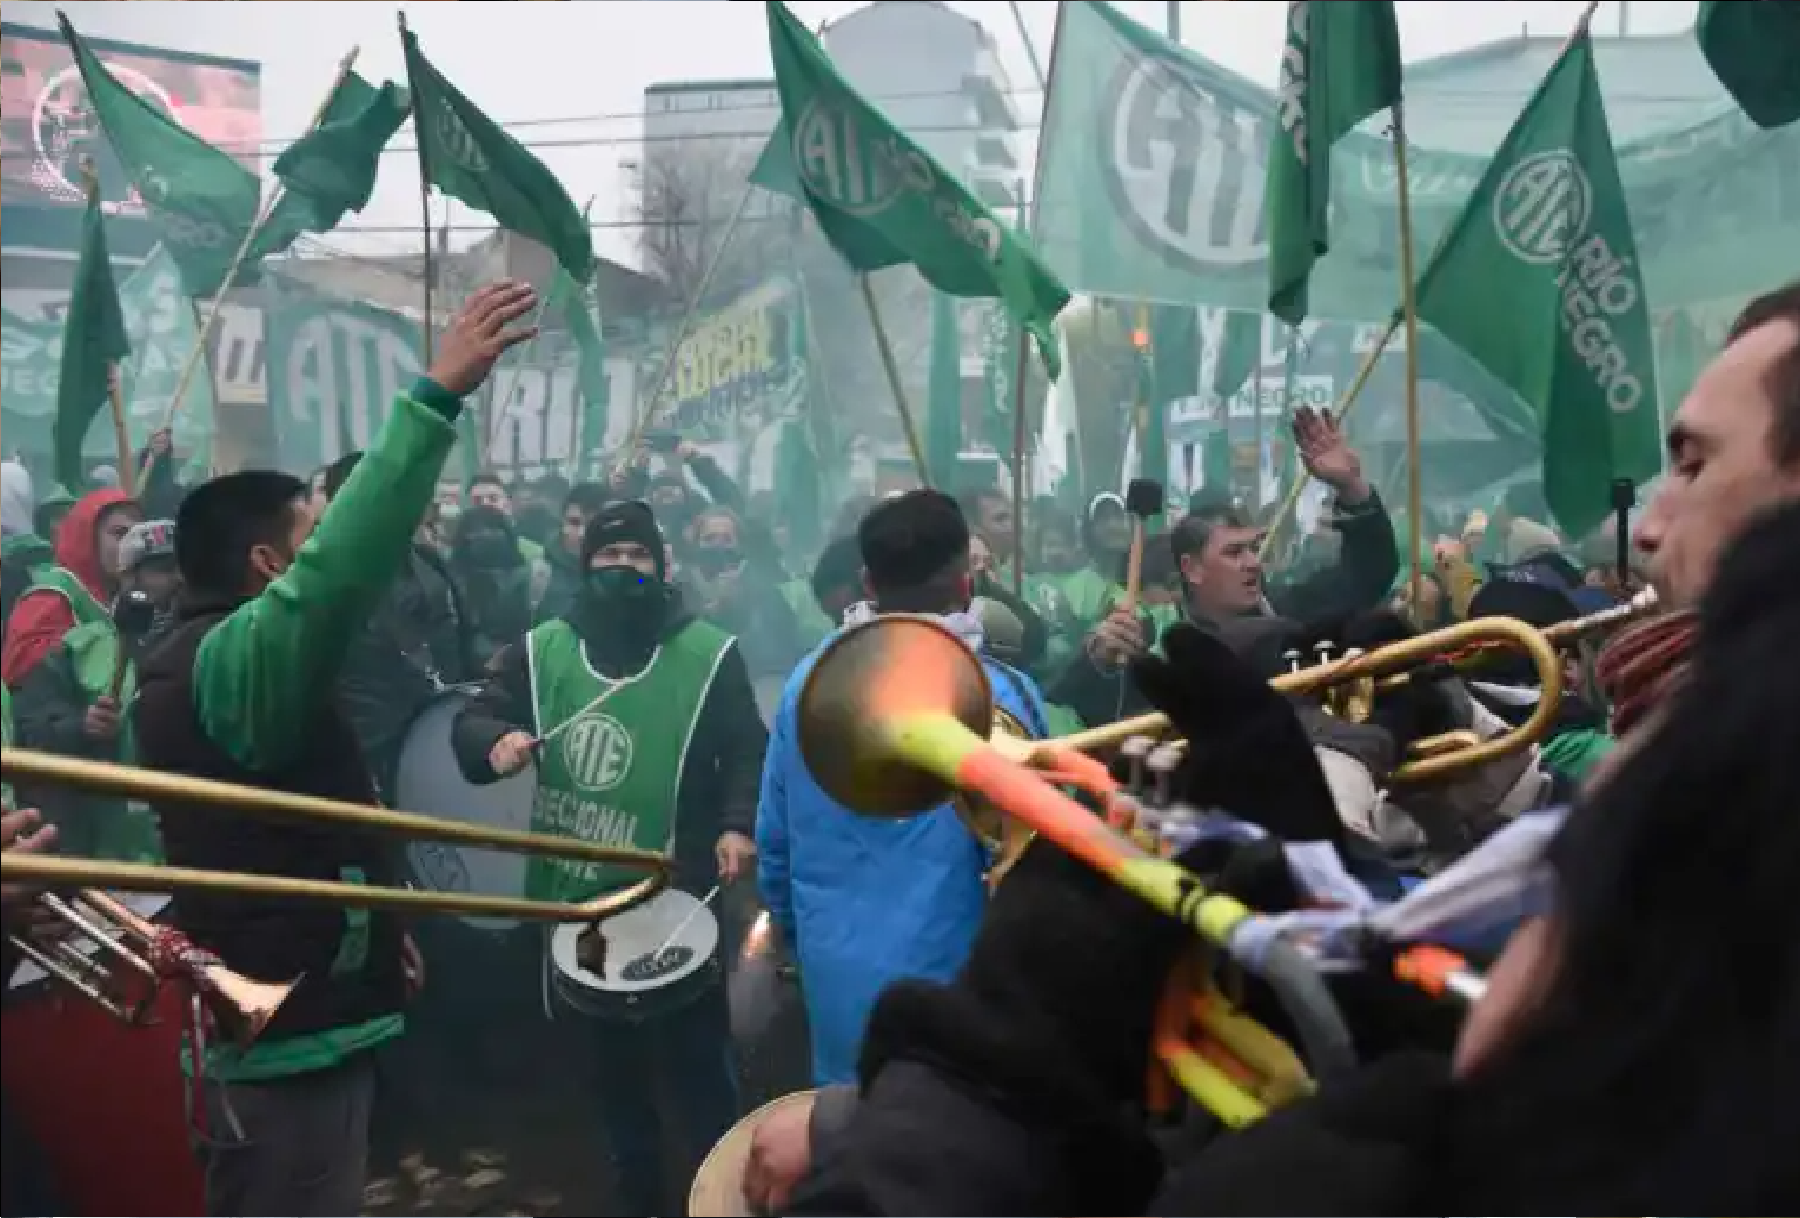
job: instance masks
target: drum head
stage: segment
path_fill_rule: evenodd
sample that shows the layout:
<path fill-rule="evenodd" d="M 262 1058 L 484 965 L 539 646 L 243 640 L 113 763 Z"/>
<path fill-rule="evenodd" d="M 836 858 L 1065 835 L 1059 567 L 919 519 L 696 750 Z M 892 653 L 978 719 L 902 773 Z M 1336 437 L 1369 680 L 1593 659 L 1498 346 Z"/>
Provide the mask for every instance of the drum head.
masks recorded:
<path fill-rule="evenodd" d="M 811 1108 L 818 1094 L 816 1088 L 776 1098 L 744 1117 L 725 1134 L 709 1153 L 696 1174 L 690 1192 L 688 1212 L 693 1218 L 748 1218 L 753 1212 L 743 1194 L 742 1182 L 756 1130 L 765 1121 L 777 1113 L 796 1107 Z"/>
<path fill-rule="evenodd" d="M 141 918 L 152 920 L 159 916 L 172 901 L 172 895 L 165 893 L 130 893 L 121 892 L 109 894 Z M 36 985 L 49 979 L 43 969 L 33 961 L 26 959 L 20 961 L 7 986 L 7 990 L 18 990 Z M 83 955 L 92 956 L 98 948 L 83 935 L 74 931 L 72 942 Z"/>
<path fill-rule="evenodd" d="M 672 889 L 635 908 L 601 923 L 607 942 L 605 977 L 597 976 L 581 966 L 577 958 L 577 942 L 586 924 L 566 923 L 557 928 L 551 938 L 551 958 L 561 979 L 579 988 L 626 998 L 661 990 L 701 970 L 717 955 L 720 929 L 710 910 L 690 894 Z M 661 963 L 652 957 L 672 936 L 676 936 Z"/>
<path fill-rule="evenodd" d="M 483 826 L 529 831 L 537 786 L 534 768 L 481 787 L 465 781 L 451 748 L 451 725 L 472 695 L 462 689 L 448 689 L 437 695 L 415 718 L 408 731 L 396 770 L 395 797 L 399 809 Z M 407 851 L 411 873 L 420 886 L 436 891 L 524 896 L 528 860 L 523 855 L 457 846 L 439 842 L 411 842 Z M 473 916 L 462 919 L 467 924 L 486 931 L 504 931 L 519 925 L 515 919 Z"/>

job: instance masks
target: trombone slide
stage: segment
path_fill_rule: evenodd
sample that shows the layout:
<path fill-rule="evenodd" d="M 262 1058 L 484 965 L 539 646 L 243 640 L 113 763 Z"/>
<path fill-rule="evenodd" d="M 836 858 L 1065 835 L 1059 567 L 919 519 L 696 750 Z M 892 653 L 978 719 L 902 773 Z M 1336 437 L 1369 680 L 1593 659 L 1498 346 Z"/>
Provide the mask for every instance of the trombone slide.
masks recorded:
<path fill-rule="evenodd" d="M 499 851 L 636 867 L 650 874 L 624 889 L 583 902 L 553 902 L 520 897 L 367 886 L 335 881 L 53 856 L 0 854 L 0 876 L 9 882 L 48 886 L 150 892 L 195 889 L 279 898 L 321 900 L 353 908 L 579 922 L 602 920 L 647 901 L 668 885 L 673 861 L 655 852 L 593 844 L 579 839 L 476 825 L 372 806 L 9 747 L 0 751 L 0 761 L 10 782 L 23 778 L 99 793 L 141 799 L 212 804 L 240 814 L 275 816 L 354 827 L 416 840 L 434 840 Z"/>

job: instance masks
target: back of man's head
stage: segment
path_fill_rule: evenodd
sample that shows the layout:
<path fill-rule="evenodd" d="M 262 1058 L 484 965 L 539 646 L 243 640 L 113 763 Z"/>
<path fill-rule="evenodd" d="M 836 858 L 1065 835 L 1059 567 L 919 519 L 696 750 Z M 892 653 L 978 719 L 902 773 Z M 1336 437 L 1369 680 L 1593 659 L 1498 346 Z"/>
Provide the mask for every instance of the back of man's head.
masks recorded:
<path fill-rule="evenodd" d="M 970 529 L 955 499 L 932 489 L 916 489 L 877 504 L 864 518 L 858 530 L 858 542 L 869 590 L 882 612 L 948 613 L 966 609 L 971 594 L 969 557 Z"/>
<path fill-rule="evenodd" d="M 236 597 L 255 590 L 251 551 L 263 545 L 290 558 L 295 511 L 302 509 L 308 490 L 304 481 L 280 471 L 252 470 L 212 478 L 189 491 L 182 500 L 176 517 L 175 552 L 180 573 L 190 593 L 214 597 Z"/>

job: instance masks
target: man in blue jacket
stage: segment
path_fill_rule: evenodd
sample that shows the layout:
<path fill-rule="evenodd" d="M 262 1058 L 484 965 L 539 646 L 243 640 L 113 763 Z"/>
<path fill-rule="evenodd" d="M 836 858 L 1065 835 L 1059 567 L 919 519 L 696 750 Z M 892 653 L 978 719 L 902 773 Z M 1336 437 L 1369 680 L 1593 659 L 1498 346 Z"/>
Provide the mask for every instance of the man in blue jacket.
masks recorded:
<path fill-rule="evenodd" d="M 966 958 L 986 906 L 986 852 L 948 803 L 914 819 L 894 820 L 865 818 L 829 799 L 807 771 L 800 753 L 795 714 L 800 692 L 820 651 L 814 650 L 789 678 L 777 713 L 765 761 L 756 830 L 761 898 L 798 961 L 811 1032 L 814 1078 L 820 1084 L 854 1081 L 864 1026 L 879 991 L 898 978 L 950 979 Z M 871 612 L 933 615 L 981 653 L 981 625 L 968 609 L 973 595 L 969 527 L 954 499 L 935 491 L 917 490 L 886 501 L 869 512 L 858 533 Z M 1029 677 L 982 654 L 998 704 L 1037 737 L 1046 735 L 1043 698 Z"/>

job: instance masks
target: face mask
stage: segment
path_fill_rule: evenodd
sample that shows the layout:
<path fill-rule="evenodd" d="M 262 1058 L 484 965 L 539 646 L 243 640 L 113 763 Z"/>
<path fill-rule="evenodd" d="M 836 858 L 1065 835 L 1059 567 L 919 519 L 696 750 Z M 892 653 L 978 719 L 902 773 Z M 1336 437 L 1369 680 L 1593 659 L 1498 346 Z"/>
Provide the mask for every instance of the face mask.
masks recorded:
<path fill-rule="evenodd" d="M 485 534 L 469 538 L 465 544 L 465 552 L 471 566 L 487 570 L 503 569 L 517 564 L 520 556 L 516 545 L 505 534 Z"/>
<path fill-rule="evenodd" d="M 647 575 L 631 566 L 610 566 L 588 571 L 585 582 L 587 593 L 600 603 L 622 606 L 648 604 L 661 595 L 662 583 L 653 575 Z"/>
<path fill-rule="evenodd" d="M 692 560 L 694 566 L 703 573 L 710 576 L 716 576 L 739 564 L 741 560 L 741 552 L 734 547 L 704 547 L 695 551 Z"/>

